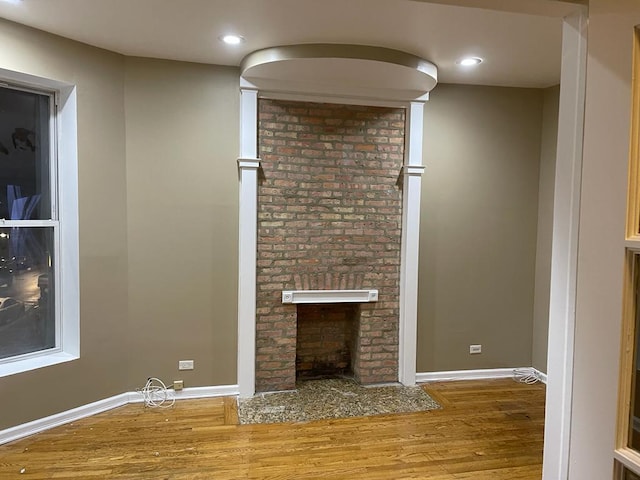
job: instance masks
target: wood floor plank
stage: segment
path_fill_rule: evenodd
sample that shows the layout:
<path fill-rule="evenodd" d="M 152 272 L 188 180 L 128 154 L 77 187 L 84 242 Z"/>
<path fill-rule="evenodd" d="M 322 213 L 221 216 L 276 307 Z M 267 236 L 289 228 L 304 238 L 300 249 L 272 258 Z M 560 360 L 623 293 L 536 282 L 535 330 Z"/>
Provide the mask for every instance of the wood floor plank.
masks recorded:
<path fill-rule="evenodd" d="M 224 397 L 224 424 L 232 424 L 234 425 L 239 423 L 238 414 L 238 407 L 236 399 L 233 397 Z"/>
<path fill-rule="evenodd" d="M 525 385 L 505 380 L 439 382 L 426 385 L 424 389 L 443 405 L 442 409 L 425 412 L 291 424 L 255 425 L 238 425 L 236 403 L 232 397 L 181 401 L 168 410 L 154 410 L 133 404 L 53 429 L 0 447 L 0 479 L 52 479 L 105 478 L 117 480 L 142 479 L 191 480 L 206 479 L 244 480 L 354 479 L 372 480 L 395 479 L 463 480 L 539 480 L 541 476 L 545 390 L 543 385 Z"/>

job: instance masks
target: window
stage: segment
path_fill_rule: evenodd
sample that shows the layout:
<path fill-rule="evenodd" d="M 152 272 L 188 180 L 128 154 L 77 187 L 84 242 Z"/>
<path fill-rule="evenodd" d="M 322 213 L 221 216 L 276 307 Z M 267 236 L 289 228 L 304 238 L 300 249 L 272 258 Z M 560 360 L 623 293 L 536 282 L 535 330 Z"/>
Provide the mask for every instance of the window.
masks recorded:
<path fill-rule="evenodd" d="M 79 330 L 77 200 L 77 172 L 75 104 L 75 88 L 62 83 L 0 69 L 0 377 L 79 358 Z"/>
<path fill-rule="evenodd" d="M 56 235 L 59 225 L 52 196 L 52 180 L 55 176 L 55 143 L 52 138 L 53 110 L 54 102 L 52 94 L 30 91 L 3 86 L 0 90 L 0 329 L 0 360 L 49 349 L 56 348 L 55 295 L 49 295 L 37 287 L 40 279 L 55 279 L 55 259 L 53 255 Z"/>
<path fill-rule="evenodd" d="M 614 478 L 617 480 L 640 480 L 640 476 L 635 473 L 627 468 L 626 468 L 620 463 L 616 463 L 614 470 Z"/>
<path fill-rule="evenodd" d="M 629 176 L 625 248 L 624 294 L 623 307 L 620 378 L 617 435 L 614 456 L 617 460 L 615 480 L 637 480 L 640 473 L 640 308 L 640 206 L 640 81 L 637 75 L 640 71 L 640 30 L 636 27 L 634 38 L 634 51 L 633 66 L 634 74 L 632 88 L 632 107 Z"/>
<path fill-rule="evenodd" d="M 637 475 L 630 471 L 625 469 L 624 471 L 624 475 L 623 480 L 640 480 L 640 476 L 639 478 Z"/>

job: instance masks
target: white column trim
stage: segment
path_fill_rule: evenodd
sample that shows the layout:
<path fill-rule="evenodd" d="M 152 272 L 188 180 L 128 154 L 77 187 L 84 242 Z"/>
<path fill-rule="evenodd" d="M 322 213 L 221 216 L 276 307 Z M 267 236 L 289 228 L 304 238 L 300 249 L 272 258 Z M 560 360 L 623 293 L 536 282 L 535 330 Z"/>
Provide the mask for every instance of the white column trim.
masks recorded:
<path fill-rule="evenodd" d="M 238 158 L 237 161 L 239 170 L 240 169 L 259 169 L 260 167 L 260 159 L 258 158 Z"/>
<path fill-rule="evenodd" d="M 240 95 L 240 158 L 257 158 L 257 144 L 258 132 L 257 128 L 258 124 L 257 117 L 258 90 L 251 88 L 241 88 Z"/>
<path fill-rule="evenodd" d="M 256 280 L 257 231 L 257 202 L 258 170 L 261 162 L 257 157 L 257 89 L 241 88 L 240 107 L 240 158 L 238 158 L 239 178 L 239 266 L 238 289 L 238 337 L 237 360 L 237 375 L 240 397 L 251 397 L 255 392 Z"/>
<path fill-rule="evenodd" d="M 422 165 L 408 165 L 403 167 L 403 173 L 405 176 L 410 175 L 414 175 L 420 176 L 423 174 L 426 167 Z"/>
<path fill-rule="evenodd" d="M 406 135 L 405 164 L 403 168 L 403 200 L 401 254 L 399 321 L 399 340 L 398 381 L 404 385 L 416 385 L 417 331 L 418 273 L 421 181 L 422 174 L 425 168 L 422 163 L 423 123 L 424 102 L 411 102 L 407 110 L 406 123 Z"/>
<path fill-rule="evenodd" d="M 588 17 L 586 8 L 582 8 L 563 20 L 563 35 L 559 119 L 555 184 L 549 324 L 547 386 L 543 467 L 543 480 L 566 480 L 569 476 L 569 467 L 572 402 L 577 274 L 578 238 L 580 203 L 587 47 L 587 25 Z"/>

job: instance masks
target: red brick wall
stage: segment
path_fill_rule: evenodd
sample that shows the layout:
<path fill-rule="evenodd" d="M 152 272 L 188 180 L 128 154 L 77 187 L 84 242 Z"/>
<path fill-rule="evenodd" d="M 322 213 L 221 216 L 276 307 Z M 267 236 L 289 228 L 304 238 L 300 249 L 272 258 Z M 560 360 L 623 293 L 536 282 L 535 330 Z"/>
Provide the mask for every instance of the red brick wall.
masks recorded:
<path fill-rule="evenodd" d="M 403 109 L 290 102 L 260 99 L 259 104 L 259 151 L 263 172 L 258 191 L 257 325 L 256 330 L 256 391 L 286 390 L 295 387 L 296 306 L 281 304 L 281 291 L 287 289 L 345 289 L 378 288 L 379 302 L 362 304 L 360 326 L 355 342 L 354 375 L 363 383 L 397 381 L 398 345 L 398 302 L 400 266 L 401 192 L 397 184 L 403 161 L 405 116 Z"/>

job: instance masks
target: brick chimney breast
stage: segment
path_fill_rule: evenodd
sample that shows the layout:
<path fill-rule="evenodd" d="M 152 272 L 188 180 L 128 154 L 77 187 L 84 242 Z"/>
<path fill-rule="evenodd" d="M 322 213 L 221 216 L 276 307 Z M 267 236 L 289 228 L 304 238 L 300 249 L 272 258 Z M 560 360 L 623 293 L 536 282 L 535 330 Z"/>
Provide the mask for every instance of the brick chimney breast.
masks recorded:
<path fill-rule="evenodd" d="M 296 380 L 296 359 L 299 306 L 281 303 L 282 290 L 323 290 L 378 289 L 378 302 L 331 307 L 305 306 L 303 310 L 323 319 L 324 328 L 309 327 L 305 319 L 304 331 L 321 332 L 316 342 L 329 345 L 332 351 L 317 355 L 317 364 L 327 368 L 333 358 L 342 373 L 348 370 L 360 383 L 369 384 L 396 381 L 398 372 L 398 328 L 402 195 L 397 183 L 403 163 L 405 126 L 405 109 L 377 107 L 308 103 L 259 99 L 259 147 L 263 173 L 258 189 L 257 305 L 256 332 L 256 391 L 272 391 L 294 389 Z M 339 319 L 340 325 L 328 325 L 328 319 Z M 307 368 L 313 361 L 308 356 L 303 360 Z M 327 338 L 336 331 L 336 339 Z M 298 366 L 303 361 L 298 353 Z"/>

